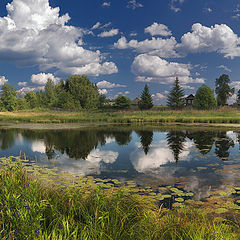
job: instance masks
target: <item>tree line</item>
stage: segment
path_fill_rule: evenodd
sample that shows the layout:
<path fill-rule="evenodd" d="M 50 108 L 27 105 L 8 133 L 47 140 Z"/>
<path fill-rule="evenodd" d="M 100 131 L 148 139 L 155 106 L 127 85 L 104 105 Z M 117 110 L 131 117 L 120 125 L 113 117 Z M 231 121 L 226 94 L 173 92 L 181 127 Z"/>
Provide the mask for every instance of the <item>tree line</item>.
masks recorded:
<path fill-rule="evenodd" d="M 61 81 L 60 83 L 56 84 L 49 78 L 43 90 L 37 91 L 30 91 L 23 95 L 17 91 L 15 87 L 7 83 L 2 86 L 0 101 L 0 111 L 10 111 L 30 109 L 39 108 L 46 108 L 69 109 L 73 110 L 92 109 L 102 108 L 106 106 L 109 101 L 105 95 L 99 94 L 99 91 L 97 85 L 90 82 L 90 80 L 84 75 L 80 76 L 76 75 L 74 76 L 70 76 L 65 82 Z M 142 95 L 142 99 L 139 103 L 139 108 L 144 109 L 150 109 L 153 105 L 152 98 L 149 92 L 148 86 L 146 85 Z M 114 101 L 113 107 L 117 109 L 125 109 L 130 107 L 131 99 L 124 95 L 119 95 Z"/>
<path fill-rule="evenodd" d="M 105 95 L 101 95 L 96 84 L 91 83 L 89 79 L 84 75 L 80 76 L 77 75 L 71 76 L 65 81 L 61 81 L 60 83 L 56 84 L 49 78 L 43 90 L 27 92 L 24 96 L 21 96 L 13 86 L 7 83 L 2 86 L 2 91 L 0 99 L 0 111 L 9 111 L 29 109 L 40 108 L 53 108 L 77 110 L 103 108 L 107 106 L 109 102 Z M 216 100 L 213 91 L 206 85 L 202 85 L 197 91 L 193 103 L 193 107 L 197 109 L 212 109 L 218 106 L 222 106 L 226 104 L 229 97 L 234 94 L 234 88 L 229 87 L 230 80 L 228 75 L 224 74 L 217 78 L 215 83 L 216 87 Z M 176 78 L 171 91 L 169 93 L 167 99 L 167 106 L 172 109 L 182 109 L 185 105 L 185 96 L 183 88 L 180 85 L 178 78 Z M 144 110 L 151 109 L 153 106 L 153 100 L 146 83 L 145 86 L 138 101 L 137 105 L 139 109 Z M 131 99 L 124 95 L 119 95 L 114 101 L 113 105 L 111 107 L 118 109 L 125 109 L 130 107 Z M 240 89 L 238 92 L 238 100 L 240 100 Z"/>
<path fill-rule="evenodd" d="M 83 75 L 84 76 L 71 76 L 65 81 L 67 82 L 62 81 L 58 84 L 54 84 L 54 82 L 49 78 L 43 90 L 37 91 L 32 91 L 28 92 L 23 96 L 17 93 L 15 87 L 5 83 L 2 87 L 2 92 L 0 100 L 0 109 L 9 111 L 38 108 L 53 108 L 72 109 L 76 110 L 98 108 L 101 100 L 96 84 L 91 83 L 87 77 Z"/>
<path fill-rule="evenodd" d="M 216 108 L 218 106 L 223 106 L 227 104 L 227 102 L 228 98 L 232 96 L 234 94 L 235 90 L 235 89 L 230 87 L 230 79 L 228 75 L 224 74 L 220 76 L 220 77 L 216 79 L 215 83 L 216 89 L 215 88 L 216 97 L 216 99 L 214 95 L 214 91 L 210 89 L 207 85 L 203 84 L 197 91 L 193 101 L 193 105 L 192 106 L 197 109 L 205 109 L 207 110 Z M 169 94 L 167 100 L 167 106 L 173 109 L 181 109 L 185 107 L 186 103 L 184 91 L 182 87 L 180 85 L 178 78 L 176 78 L 175 83 L 174 81 L 173 87 Z M 237 102 L 239 102 L 240 100 L 240 89 L 238 92 Z"/>

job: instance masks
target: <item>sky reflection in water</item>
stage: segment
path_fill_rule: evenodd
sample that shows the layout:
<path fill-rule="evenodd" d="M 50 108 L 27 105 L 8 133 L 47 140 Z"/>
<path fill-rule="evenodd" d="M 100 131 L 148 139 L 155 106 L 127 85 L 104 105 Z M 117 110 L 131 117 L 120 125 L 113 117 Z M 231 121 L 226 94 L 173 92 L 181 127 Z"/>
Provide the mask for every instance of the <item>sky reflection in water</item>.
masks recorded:
<path fill-rule="evenodd" d="M 199 198 L 207 196 L 210 189 L 223 189 L 228 185 L 237 185 L 240 178 L 239 174 L 240 170 L 239 145 L 240 133 L 229 131 L 173 131 L 125 130 L 116 128 L 112 129 L 61 130 L 24 130 L 4 129 L 0 130 L 0 156 L 17 156 L 25 153 L 27 158 L 32 160 L 36 159 L 38 165 L 49 168 L 57 165 L 61 170 L 86 175 L 91 175 L 103 178 L 116 178 L 120 180 L 134 180 L 139 184 L 144 186 L 149 185 L 153 186 L 164 185 L 174 185 L 182 187 L 186 190 L 195 192 Z"/>

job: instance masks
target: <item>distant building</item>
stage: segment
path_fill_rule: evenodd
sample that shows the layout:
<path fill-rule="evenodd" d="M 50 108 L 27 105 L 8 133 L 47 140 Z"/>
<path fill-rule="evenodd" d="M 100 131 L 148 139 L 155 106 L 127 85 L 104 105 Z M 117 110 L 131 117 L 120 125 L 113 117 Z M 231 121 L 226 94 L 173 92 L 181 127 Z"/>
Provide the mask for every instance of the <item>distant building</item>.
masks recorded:
<path fill-rule="evenodd" d="M 136 98 L 131 102 L 131 106 L 138 107 L 138 104 L 141 99 L 142 98 Z"/>
<path fill-rule="evenodd" d="M 189 95 L 189 96 L 185 98 L 186 102 L 186 106 L 192 106 L 193 104 L 194 99 L 194 95 L 192 94 Z"/>

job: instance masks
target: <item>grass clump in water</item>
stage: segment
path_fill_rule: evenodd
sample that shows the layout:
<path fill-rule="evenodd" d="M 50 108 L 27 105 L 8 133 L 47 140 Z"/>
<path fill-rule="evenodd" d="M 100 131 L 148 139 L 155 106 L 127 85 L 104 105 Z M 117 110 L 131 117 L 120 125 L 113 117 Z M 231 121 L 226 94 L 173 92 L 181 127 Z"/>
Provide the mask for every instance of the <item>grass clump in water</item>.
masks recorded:
<path fill-rule="evenodd" d="M 69 188 L 49 188 L 40 183 L 36 180 L 29 177 L 26 173 L 20 162 L 19 163 L 11 164 L 0 172 L 0 239 L 92 239 L 165 239 L 182 239 L 186 240 L 191 239 L 239 239 L 240 235 L 237 222 L 231 222 L 208 215 L 201 210 L 185 207 L 180 209 L 170 210 L 163 209 L 156 204 L 151 198 L 134 194 L 133 196 L 121 189 L 117 190 L 107 191 L 98 188 L 89 193 L 82 192 L 81 188 L 77 189 Z"/>

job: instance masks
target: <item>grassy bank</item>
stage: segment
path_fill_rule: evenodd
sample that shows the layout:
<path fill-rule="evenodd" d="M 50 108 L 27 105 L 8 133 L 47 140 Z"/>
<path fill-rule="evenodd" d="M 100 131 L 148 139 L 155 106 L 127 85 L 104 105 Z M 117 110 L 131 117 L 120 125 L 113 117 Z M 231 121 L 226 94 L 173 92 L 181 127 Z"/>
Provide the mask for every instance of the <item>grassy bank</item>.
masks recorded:
<path fill-rule="evenodd" d="M 227 239 L 232 240 L 240 238 L 239 224 L 239 220 L 229 220 L 208 214 L 201 210 L 186 207 L 176 210 L 169 210 L 163 209 L 150 199 L 143 196 L 132 196 L 120 189 L 116 191 L 110 191 L 106 192 L 99 188 L 90 192 L 84 192 L 80 189 L 64 188 L 57 187 L 53 188 L 49 188 L 30 178 L 23 169 L 21 163 L 16 164 L 11 164 L 0 172 L 0 239 L 91 239 L 165 239 L 182 239 L 186 240 L 191 239 L 215 239 L 213 240 Z"/>
<path fill-rule="evenodd" d="M 172 111 L 96 111 L 68 112 L 51 111 L 45 110 L 47 111 L 19 112 L 4 112 L 0 113 L 0 122 L 12 122 L 19 123 L 17 122 L 36 123 L 104 123 L 164 123 L 205 123 L 212 124 L 227 123 L 240 124 L 240 113 L 237 109 L 227 108 L 223 108 L 218 110 L 212 111 L 200 111 L 194 110 Z"/>

